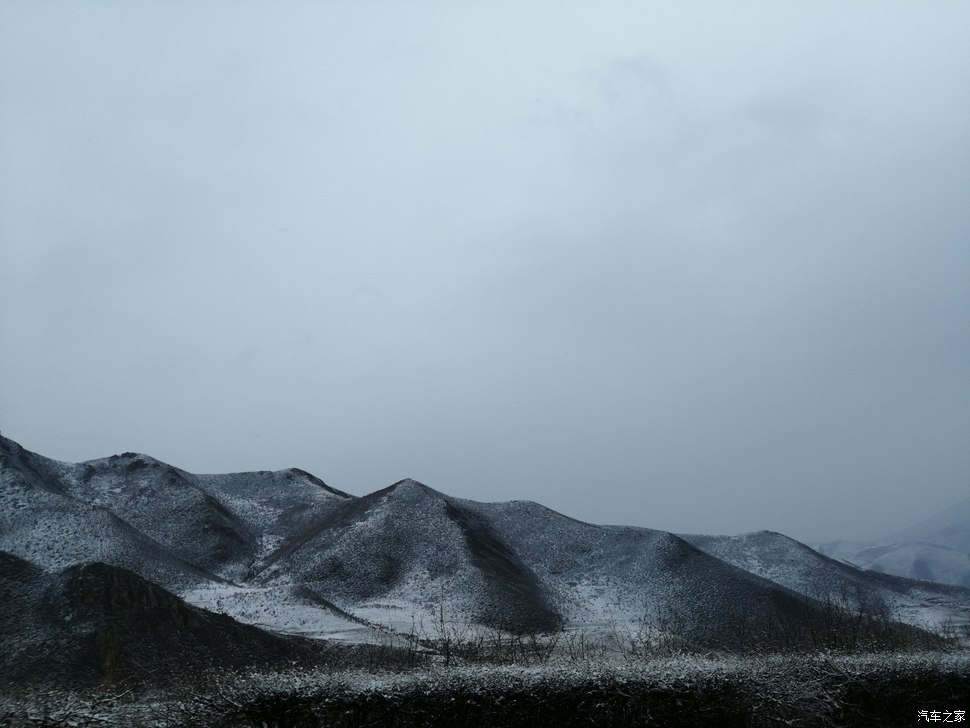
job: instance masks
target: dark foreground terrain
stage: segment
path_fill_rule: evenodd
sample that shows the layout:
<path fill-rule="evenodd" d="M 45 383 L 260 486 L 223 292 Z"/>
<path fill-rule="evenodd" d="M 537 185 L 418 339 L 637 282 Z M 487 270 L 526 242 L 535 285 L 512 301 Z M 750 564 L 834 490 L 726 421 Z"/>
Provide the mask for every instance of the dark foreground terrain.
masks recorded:
<path fill-rule="evenodd" d="M 168 728 L 196 726 L 325 727 L 500 726 L 538 728 L 544 726 L 910 726 L 928 722 L 958 722 L 970 708 L 970 653 L 922 653 L 908 654 L 766 656 L 742 658 L 678 657 L 616 663 L 594 661 L 538 666 L 441 666 L 397 673 L 350 671 L 223 672 L 197 684 L 179 686 L 163 693 L 133 693 L 119 689 L 81 694 L 53 690 L 6 694 L 0 700 L 0 726 L 156 726 Z"/>

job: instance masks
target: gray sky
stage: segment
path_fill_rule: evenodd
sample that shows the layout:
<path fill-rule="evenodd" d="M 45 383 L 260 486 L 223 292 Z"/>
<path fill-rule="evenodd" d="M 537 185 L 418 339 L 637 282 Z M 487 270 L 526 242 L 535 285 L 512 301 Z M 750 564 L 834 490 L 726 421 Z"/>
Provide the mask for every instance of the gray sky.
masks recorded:
<path fill-rule="evenodd" d="M 410 476 L 452 495 L 482 500 L 531 499 L 583 520 L 714 534 L 771 528 L 804 540 L 876 536 L 930 515 L 970 493 L 970 4 L 963 2 L 852 3 L 8 2 L 0 10 L 0 429 L 29 448 L 72 462 L 135 449 L 197 473 L 301 467 L 357 495 Z"/>

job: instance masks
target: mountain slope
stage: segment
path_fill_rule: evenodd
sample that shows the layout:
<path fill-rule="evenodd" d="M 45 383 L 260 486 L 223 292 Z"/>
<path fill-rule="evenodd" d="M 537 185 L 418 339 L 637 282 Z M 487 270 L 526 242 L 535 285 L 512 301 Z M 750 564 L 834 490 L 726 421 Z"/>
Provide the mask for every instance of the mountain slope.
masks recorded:
<path fill-rule="evenodd" d="M 572 627 L 644 636 L 644 632 L 710 646 L 739 647 L 758 630 L 763 640 L 789 641 L 789 647 L 802 640 L 801 628 L 787 629 L 797 622 L 803 627 L 823 620 L 818 603 L 786 588 L 713 557 L 672 533 L 642 528 L 592 525 L 572 519 L 532 502 L 485 504 L 467 502 L 468 507 L 481 513 L 491 526 L 531 567 L 555 597 Z"/>
<path fill-rule="evenodd" d="M 970 497 L 950 506 L 946 509 L 918 523 L 889 535 L 882 540 L 891 543 L 922 543 L 931 544 L 970 555 Z"/>
<path fill-rule="evenodd" d="M 50 574 L 15 556 L 0 552 L 0 580 L 6 600 L 0 612 L 0 669 L 7 684 L 44 682 L 75 687 L 123 681 L 157 680 L 202 673 L 211 667 L 230 668 L 251 665 L 286 665 L 295 660 L 318 660 L 326 656 L 321 645 L 273 635 L 223 616 L 192 607 L 173 594 L 127 570 L 97 562 L 69 567 Z"/>
<path fill-rule="evenodd" d="M 352 498 L 304 472 L 295 469 L 276 473 L 243 473 L 224 475 L 193 475 L 144 455 L 130 453 L 74 464 L 51 460 L 26 450 L 8 438 L 0 438 L 0 548 L 53 568 L 97 559 L 128 568 L 143 560 L 166 564 L 171 574 L 152 573 L 153 580 L 174 587 L 204 578 L 243 580 L 255 562 L 273 549 L 286 536 Z M 153 559 L 141 558 L 146 551 Z"/>
<path fill-rule="evenodd" d="M 559 627 L 560 616 L 533 572 L 472 512 L 459 506 L 458 502 L 413 480 L 405 480 L 347 504 L 311 526 L 289 538 L 259 566 L 258 581 L 265 584 L 299 582 L 344 609 L 374 618 L 375 604 L 396 604 L 430 621 L 446 605 L 455 617 L 513 631 L 549 631 Z"/>
<path fill-rule="evenodd" d="M 145 534 L 118 516 L 99 501 L 91 502 L 76 497 L 68 490 L 78 466 L 48 460 L 25 450 L 15 443 L 0 437 L 0 549 L 49 569 L 55 570 L 81 563 L 100 561 L 135 570 L 152 580 L 174 589 L 216 577 Z"/>
<path fill-rule="evenodd" d="M 970 554 L 930 543 L 914 542 L 871 543 L 847 541 L 834 541 L 817 545 L 818 552 L 861 568 L 885 574 L 970 588 Z"/>
<path fill-rule="evenodd" d="M 914 580 L 865 570 L 826 556 L 795 540 L 775 532 L 762 531 L 736 536 L 683 535 L 685 539 L 715 557 L 824 603 L 835 603 L 856 610 L 865 610 L 918 626 L 934 628 L 948 619 L 962 624 L 970 615 L 970 590 L 947 585 Z"/>
<path fill-rule="evenodd" d="M 216 498 L 199 488 L 188 475 L 171 466 L 144 455 L 126 453 L 84 463 L 70 472 L 68 492 L 77 499 L 105 507 L 145 535 L 163 544 L 184 559 L 204 569 L 229 579 L 236 578 L 243 573 L 256 552 L 256 537 L 243 521 L 228 509 Z"/>
<path fill-rule="evenodd" d="M 247 623 L 282 633 L 357 642 L 379 641 L 388 631 L 430 639 L 448 630 L 487 629 L 523 634 L 582 629 L 619 636 L 637 634 L 715 648 L 743 649 L 753 638 L 778 646 L 803 645 L 840 626 L 827 623 L 826 605 L 804 584 L 833 577 L 878 596 L 886 587 L 826 560 L 809 559 L 806 548 L 776 534 L 741 550 L 702 536 L 690 541 L 670 533 L 648 529 L 586 524 L 530 502 L 485 503 L 453 498 L 409 478 L 362 497 L 348 495 L 299 470 L 211 475 L 196 475 L 134 452 L 76 464 L 48 460 L 0 437 L 0 548 L 41 567 L 47 576 L 100 563 L 164 587 L 196 607 L 225 612 Z M 797 551 L 803 560 L 797 580 L 783 564 Z"/>
<path fill-rule="evenodd" d="M 848 562 L 865 569 L 916 579 L 940 582 L 970 588 L 970 497 L 957 503 L 931 517 L 876 541 L 869 542 L 835 541 L 816 545 L 819 551 L 834 558 Z"/>

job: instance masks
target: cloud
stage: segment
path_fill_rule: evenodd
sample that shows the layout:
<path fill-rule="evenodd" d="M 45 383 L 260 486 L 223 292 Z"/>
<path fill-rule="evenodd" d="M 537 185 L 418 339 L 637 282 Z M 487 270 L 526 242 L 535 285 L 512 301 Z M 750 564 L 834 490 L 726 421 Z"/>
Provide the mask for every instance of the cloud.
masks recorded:
<path fill-rule="evenodd" d="M 690 531 L 781 530 L 803 538 L 853 535 L 863 514 L 873 533 L 904 525 L 913 509 L 938 510 L 964 494 L 970 417 L 966 310 L 970 114 L 964 99 L 970 68 L 963 41 L 970 16 L 958 6 L 858 6 L 665 5 L 436 7 L 431 5 L 241 6 L 38 7 L 14 2 L 0 11 L 0 169 L 0 333 L 0 399 L 5 431 L 47 454 L 72 460 L 140 449 L 189 469 L 213 471 L 301 466 L 348 490 L 363 493 L 409 475 L 447 492 L 478 499 L 532 498 L 576 517 Z"/>

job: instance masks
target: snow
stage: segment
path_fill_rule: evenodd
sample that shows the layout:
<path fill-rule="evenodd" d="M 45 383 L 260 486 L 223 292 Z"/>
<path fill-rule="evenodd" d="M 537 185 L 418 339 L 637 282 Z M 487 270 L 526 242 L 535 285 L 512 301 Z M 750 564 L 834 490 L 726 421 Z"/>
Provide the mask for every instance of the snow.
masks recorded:
<path fill-rule="evenodd" d="M 121 726 L 146 725 L 165 728 L 195 724 L 225 725 L 250 723 L 239 708 L 273 704 L 278 697 L 293 698 L 326 716 L 338 722 L 351 706 L 375 706 L 401 725 L 416 725 L 429 716 L 402 709 L 446 710 L 457 699 L 463 712 L 492 711 L 498 719 L 503 709 L 588 710 L 589 716 L 563 716 L 618 725 L 615 715 L 600 715 L 599 702 L 604 694 L 643 702 L 642 719 L 653 708 L 659 713 L 649 723 L 662 719 L 665 707 L 681 718 L 698 709 L 713 709 L 726 698 L 725 709 L 735 708 L 762 724 L 885 724 L 868 713 L 874 709 L 869 691 L 875 687 L 892 700 L 894 687 L 912 691 L 915 681 L 932 679 L 952 688 L 964 683 L 970 671 L 970 658 L 965 654 L 916 653 L 855 656 L 766 656 L 751 658 L 684 656 L 645 660 L 576 660 L 538 665 L 441 665 L 416 671 L 308 670 L 255 671 L 222 675 L 170 691 L 136 695 L 124 690 L 85 693 L 65 690 L 37 691 L 25 694 L 0 693 L 0 723 L 15 725 L 87 725 Z M 950 703 L 913 704 L 911 722 L 917 709 L 964 710 L 965 705 Z M 869 709 L 844 712 L 844 701 L 853 697 Z M 594 699 L 584 706 L 584 696 Z"/>
<path fill-rule="evenodd" d="M 970 591 L 899 579 L 874 579 L 863 570 L 849 563 L 833 561 L 804 544 L 778 533 L 763 531 L 735 536 L 684 535 L 686 539 L 714 556 L 813 599 L 831 600 L 856 608 L 862 599 L 871 604 L 886 604 L 892 618 L 915 626 L 935 630 L 944 624 L 951 623 L 959 626 L 965 623 L 970 612 Z"/>
<path fill-rule="evenodd" d="M 243 623 L 281 633 L 313 638 L 362 643 L 377 643 L 380 636 L 374 628 L 346 618 L 331 610 L 295 595 L 290 586 L 256 587 L 214 583 L 210 582 L 183 591 L 179 594 L 187 603 L 213 612 L 226 614 Z"/>
<path fill-rule="evenodd" d="M 596 636 L 635 635 L 661 612 L 675 610 L 701 622 L 734 607 L 739 595 L 766 603 L 783 588 L 813 598 L 832 596 L 857 605 L 859 593 L 886 603 L 896 618 L 918 626 L 964 625 L 970 613 L 970 591 L 891 581 L 832 560 L 783 535 L 766 531 L 738 536 L 680 536 L 653 529 L 585 524 L 532 502 L 484 503 L 451 497 L 408 479 L 361 498 L 345 495 L 298 470 L 195 475 L 134 452 L 79 464 L 61 463 L 30 454 L 3 439 L 4 466 L 0 471 L 0 548 L 52 571 L 95 560 L 126 567 L 174 591 L 191 604 L 227 614 L 242 622 L 287 634 L 345 641 L 380 642 L 392 634 L 429 636 L 444 623 L 461 632 L 509 625 L 542 610 L 561 618 L 565 631 Z"/>

